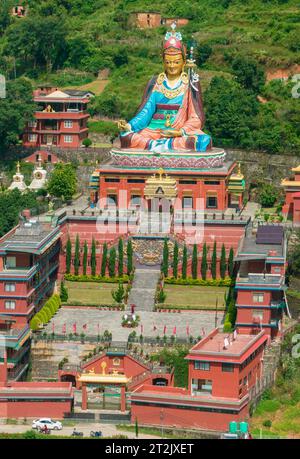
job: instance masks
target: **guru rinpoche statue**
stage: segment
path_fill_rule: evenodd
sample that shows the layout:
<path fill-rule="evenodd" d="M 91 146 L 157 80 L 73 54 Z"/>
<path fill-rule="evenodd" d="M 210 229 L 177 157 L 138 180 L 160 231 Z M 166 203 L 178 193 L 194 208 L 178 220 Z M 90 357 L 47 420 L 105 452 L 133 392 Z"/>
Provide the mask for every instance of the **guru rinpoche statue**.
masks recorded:
<path fill-rule="evenodd" d="M 163 49 L 164 72 L 150 80 L 145 90 L 142 102 L 135 117 L 128 122 L 121 120 L 118 124 L 120 131 L 121 148 L 126 148 L 144 150 L 160 153 L 174 151 L 195 151 L 204 152 L 211 149 L 211 137 L 201 130 L 204 124 L 204 116 L 200 83 L 198 75 L 194 73 L 192 55 L 187 64 L 189 68 L 188 74 L 183 71 L 186 64 L 186 50 L 182 43 L 181 34 L 175 31 L 175 24 L 170 32 L 166 33 Z"/>

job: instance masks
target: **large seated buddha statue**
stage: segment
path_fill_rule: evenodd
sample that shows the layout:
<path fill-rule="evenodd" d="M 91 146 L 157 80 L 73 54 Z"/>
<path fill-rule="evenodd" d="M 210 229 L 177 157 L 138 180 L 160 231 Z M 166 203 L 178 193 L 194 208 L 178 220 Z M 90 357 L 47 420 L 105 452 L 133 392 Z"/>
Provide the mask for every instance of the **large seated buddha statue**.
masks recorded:
<path fill-rule="evenodd" d="M 203 132 L 204 116 L 199 76 L 194 72 L 192 55 L 187 62 L 186 57 L 186 50 L 182 42 L 181 34 L 176 32 L 174 24 L 171 32 L 167 32 L 163 46 L 163 54 L 164 72 L 150 80 L 145 90 L 142 102 L 136 115 L 128 122 L 123 120 L 119 121 L 121 148 L 128 149 L 145 150 L 155 153 L 160 153 L 176 151 L 185 151 L 204 152 L 212 148 L 211 137 Z M 183 72 L 186 64 L 188 68 L 188 73 Z"/>

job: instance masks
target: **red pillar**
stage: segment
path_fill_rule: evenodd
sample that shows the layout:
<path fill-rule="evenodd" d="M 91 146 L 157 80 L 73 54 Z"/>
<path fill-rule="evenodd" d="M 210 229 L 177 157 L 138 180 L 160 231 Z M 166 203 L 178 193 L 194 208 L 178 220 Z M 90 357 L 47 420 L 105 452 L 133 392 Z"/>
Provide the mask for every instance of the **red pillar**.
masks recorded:
<path fill-rule="evenodd" d="M 121 412 L 125 412 L 126 410 L 126 399 L 125 386 L 121 386 Z"/>
<path fill-rule="evenodd" d="M 82 410 L 87 410 L 87 388 L 85 384 L 83 384 L 82 387 Z"/>

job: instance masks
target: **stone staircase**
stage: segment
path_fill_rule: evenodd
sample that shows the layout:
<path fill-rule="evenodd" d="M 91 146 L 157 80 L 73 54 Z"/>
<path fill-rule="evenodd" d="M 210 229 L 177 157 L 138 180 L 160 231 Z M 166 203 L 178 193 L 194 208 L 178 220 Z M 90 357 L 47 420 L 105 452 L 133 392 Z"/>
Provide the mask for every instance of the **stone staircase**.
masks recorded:
<path fill-rule="evenodd" d="M 275 340 L 266 349 L 264 355 L 264 376 L 265 384 L 269 385 L 268 384 L 270 381 L 275 380 L 276 372 L 279 363 L 281 352 L 281 346 L 280 342 Z"/>
<path fill-rule="evenodd" d="M 160 269 L 150 269 L 136 268 L 132 287 L 129 296 L 128 300 L 127 305 L 128 310 L 130 310 L 130 305 L 135 303 L 136 307 L 136 312 L 141 311 L 153 311 L 154 307 L 155 299 L 156 287 L 159 279 L 160 273 Z"/>

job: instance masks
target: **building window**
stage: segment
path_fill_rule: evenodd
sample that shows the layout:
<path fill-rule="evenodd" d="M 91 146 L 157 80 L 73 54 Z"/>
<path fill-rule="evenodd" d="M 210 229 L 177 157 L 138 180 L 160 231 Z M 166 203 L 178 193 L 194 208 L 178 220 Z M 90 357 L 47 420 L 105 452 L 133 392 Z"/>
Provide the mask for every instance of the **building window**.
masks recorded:
<path fill-rule="evenodd" d="M 73 121 L 71 120 L 65 120 L 64 123 L 64 127 L 67 128 L 72 128 L 73 126 Z"/>
<path fill-rule="evenodd" d="M 37 122 L 35 121 L 29 121 L 28 123 L 28 127 L 36 128 L 37 126 Z"/>
<path fill-rule="evenodd" d="M 195 361 L 194 364 L 194 369 L 201 370 L 209 371 L 210 369 L 210 363 L 208 362 Z"/>
<path fill-rule="evenodd" d="M 64 142 L 67 143 L 72 143 L 73 139 L 73 136 L 69 135 L 65 135 L 64 138 Z"/>
<path fill-rule="evenodd" d="M 217 197 L 215 196 L 208 196 L 206 199 L 206 208 L 217 208 Z"/>
<path fill-rule="evenodd" d="M 140 206 L 141 204 L 141 196 L 139 195 L 132 195 L 130 201 L 130 205 L 133 206 Z"/>
<path fill-rule="evenodd" d="M 11 269 L 16 268 L 16 257 L 11 256 L 7 256 L 6 259 L 6 267 L 7 269 Z"/>
<path fill-rule="evenodd" d="M 116 194 L 111 194 L 107 195 L 107 205 L 116 206 L 118 205 L 118 201 L 117 196 Z"/>
<path fill-rule="evenodd" d="M 108 183 L 116 182 L 116 183 L 120 182 L 120 179 L 118 178 L 105 178 L 105 182 Z"/>
<path fill-rule="evenodd" d="M 254 309 L 252 313 L 252 317 L 256 317 L 262 320 L 263 318 L 263 311 L 256 309 Z"/>
<path fill-rule="evenodd" d="M 15 301 L 7 300 L 5 302 L 5 309 L 15 309 L 16 303 Z"/>
<path fill-rule="evenodd" d="M 234 365 L 231 363 L 222 363 L 222 372 L 233 372 L 234 370 Z"/>
<path fill-rule="evenodd" d="M 193 198 L 191 197 L 183 197 L 183 208 L 193 208 Z"/>
<path fill-rule="evenodd" d="M 195 184 L 197 184 L 197 181 L 195 180 L 191 180 L 181 179 L 183 180 L 179 180 L 179 184 L 197 185 Z"/>
<path fill-rule="evenodd" d="M 212 392 L 212 380 L 200 379 L 192 379 L 192 387 L 191 385 L 192 390 L 192 394 L 195 395 L 211 394 Z"/>
<path fill-rule="evenodd" d="M 220 181 L 210 180 L 212 181 L 204 181 L 204 184 L 207 185 L 220 185 Z"/>
<path fill-rule="evenodd" d="M 5 292 L 15 292 L 16 288 L 16 284 L 14 283 L 5 283 Z"/>
<path fill-rule="evenodd" d="M 29 142 L 36 142 L 37 140 L 37 134 L 29 134 L 28 137 Z"/>
<path fill-rule="evenodd" d="M 141 179 L 137 178 L 135 179 L 129 179 L 128 178 L 127 183 L 145 183 L 145 179 Z"/>
<path fill-rule="evenodd" d="M 253 294 L 253 302 L 258 303 L 262 303 L 264 300 L 264 294 L 259 293 L 259 294 L 257 293 L 255 294 Z"/>

